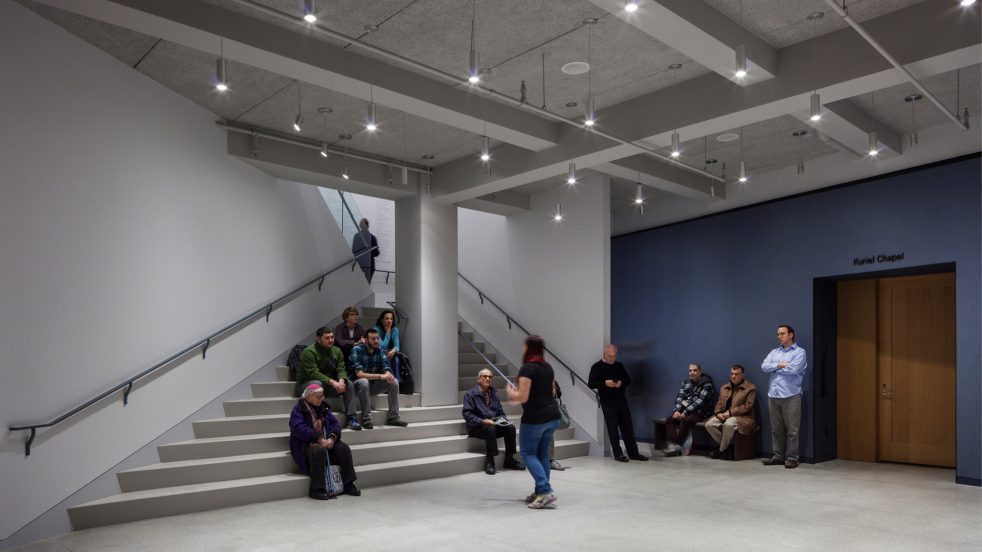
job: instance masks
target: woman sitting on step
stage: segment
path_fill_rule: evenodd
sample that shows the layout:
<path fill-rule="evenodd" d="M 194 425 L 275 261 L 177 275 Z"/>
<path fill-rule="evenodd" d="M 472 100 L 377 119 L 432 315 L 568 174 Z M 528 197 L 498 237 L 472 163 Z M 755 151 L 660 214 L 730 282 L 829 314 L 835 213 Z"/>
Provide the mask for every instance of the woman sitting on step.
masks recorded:
<path fill-rule="evenodd" d="M 357 478 L 354 468 L 351 451 L 348 445 L 340 440 L 341 432 L 340 424 L 324 400 L 324 391 L 320 383 L 311 383 L 304 390 L 301 397 L 293 408 L 290 417 L 290 447 L 293 458 L 302 472 L 310 475 L 309 497 L 323 501 L 333 497 L 340 492 L 353 496 L 360 496 L 361 492 L 353 483 Z M 344 489 L 329 493 L 326 468 L 328 459 L 330 463 L 339 467 Z"/>
<path fill-rule="evenodd" d="M 398 381 L 400 377 L 400 360 L 398 354 L 400 350 L 399 334 L 399 330 L 395 323 L 395 315 L 393 310 L 387 309 L 381 312 L 376 322 L 375 327 L 379 335 L 379 346 L 388 359 L 392 370 L 393 375 Z"/>

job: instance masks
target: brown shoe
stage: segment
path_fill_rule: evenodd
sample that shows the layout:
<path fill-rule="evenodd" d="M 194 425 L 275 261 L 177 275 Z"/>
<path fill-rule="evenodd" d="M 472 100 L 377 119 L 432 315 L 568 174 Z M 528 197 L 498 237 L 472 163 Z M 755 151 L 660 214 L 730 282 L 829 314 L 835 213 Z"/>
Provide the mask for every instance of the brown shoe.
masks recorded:
<path fill-rule="evenodd" d="M 785 465 L 785 461 L 775 458 L 777 457 L 773 457 L 762 461 L 762 465 L 772 466 L 781 465 Z"/>
<path fill-rule="evenodd" d="M 799 463 L 796 459 L 787 459 L 785 463 L 785 468 L 789 469 L 793 469 L 797 467 L 798 467 Z"/>

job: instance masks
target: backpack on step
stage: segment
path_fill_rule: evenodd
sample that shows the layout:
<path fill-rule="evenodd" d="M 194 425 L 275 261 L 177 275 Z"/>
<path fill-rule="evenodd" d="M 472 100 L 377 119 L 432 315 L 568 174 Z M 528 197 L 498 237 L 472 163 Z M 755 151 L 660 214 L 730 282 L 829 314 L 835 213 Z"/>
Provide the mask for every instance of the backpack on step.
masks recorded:
<path fill-rule="evenodd" d="M 287 364 L 289 371 L 289 381 L 297 381 L 297 378 L 301 363 L 301 355 L 307 346 L 302 344 L 296 344 L 291 350 L 287 360 Z"/>
<path fill-rule="evenodd" d="M 398 352 L 400 361 L 399 374 L 399 390 L 400 394 L 405 394 L 410 395 L 414 393 L 415 386 L 412 371 L 412 366 L 408 356 L 402 352 Z"/>

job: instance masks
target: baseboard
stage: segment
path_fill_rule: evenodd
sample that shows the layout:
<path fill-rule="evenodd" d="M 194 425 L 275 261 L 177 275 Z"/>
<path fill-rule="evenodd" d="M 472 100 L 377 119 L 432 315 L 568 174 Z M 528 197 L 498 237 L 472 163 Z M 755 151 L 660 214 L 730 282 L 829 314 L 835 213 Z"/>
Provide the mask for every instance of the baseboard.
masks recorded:
<path fill-rule="evenodd" d="M 971 486 L 982 487 L 982 479 L 960 476 L 956 476 L 956 484 L 968 485 Z"/>

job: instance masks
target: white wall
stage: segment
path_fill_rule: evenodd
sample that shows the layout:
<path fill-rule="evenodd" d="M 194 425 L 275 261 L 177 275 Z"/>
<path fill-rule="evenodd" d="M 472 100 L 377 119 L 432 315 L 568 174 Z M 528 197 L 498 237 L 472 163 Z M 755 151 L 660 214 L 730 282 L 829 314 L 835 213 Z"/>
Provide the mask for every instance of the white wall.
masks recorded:
<path fill-rule="evenodd" d="M 530 331 L 543 337 L 547 346 L 554 351 L 582 377 L 587 378 L 590 366 L 600 358 L 603 346 L 609 338 L 609 182 L 606 177 L 594 176 L 571 188 L 564 186 L 561 196 L 565 221 L 558 223 L 552 221 L 557 199 L 556 190 L 533 194 L 530 212 L 505 217 L 459 208 L 459 232 L 458 251 L 460 272 Z M 525 335 L 515 327 L 510 332 L 504 317 L 488 305 L 482 306 L 472 288 L 461 281 L 459 311 L 461 316 L 518 367 L 520 363 L 521 346 Z M 555 363 L 557 379 L 564 391 L 564 397 L 575 421 L 595 439 L 601 435 L 595 402 L 581 384 L 573 386 L 565 369 Z"/>
<path fill-rule="evenodd" d="M 337 314 L 340 308 L 371 294 L 360 273 L 342 269 L 331 278 L 324 293 L 312 293 L 274 312 L 269 325 L 261 320 L 210 347 L 207 361 L 196 355 L 134 389 L 129 407 L 114 397 L 55 428 L 40 432 L 30 457 L 24 457 L 25 432 L 7 432 L 8 425 L 46 421 L 318 273 L 351 257 L 316 189 L 275 180 L 227 156 L 225 135 L 212 125 L 215 117 L 13 2 L 0 2 L 0 67 L 4 68 L 4 91 L 0 111 L 0 379 L 0 539 L 5 538 L 217 396 Z"/>

